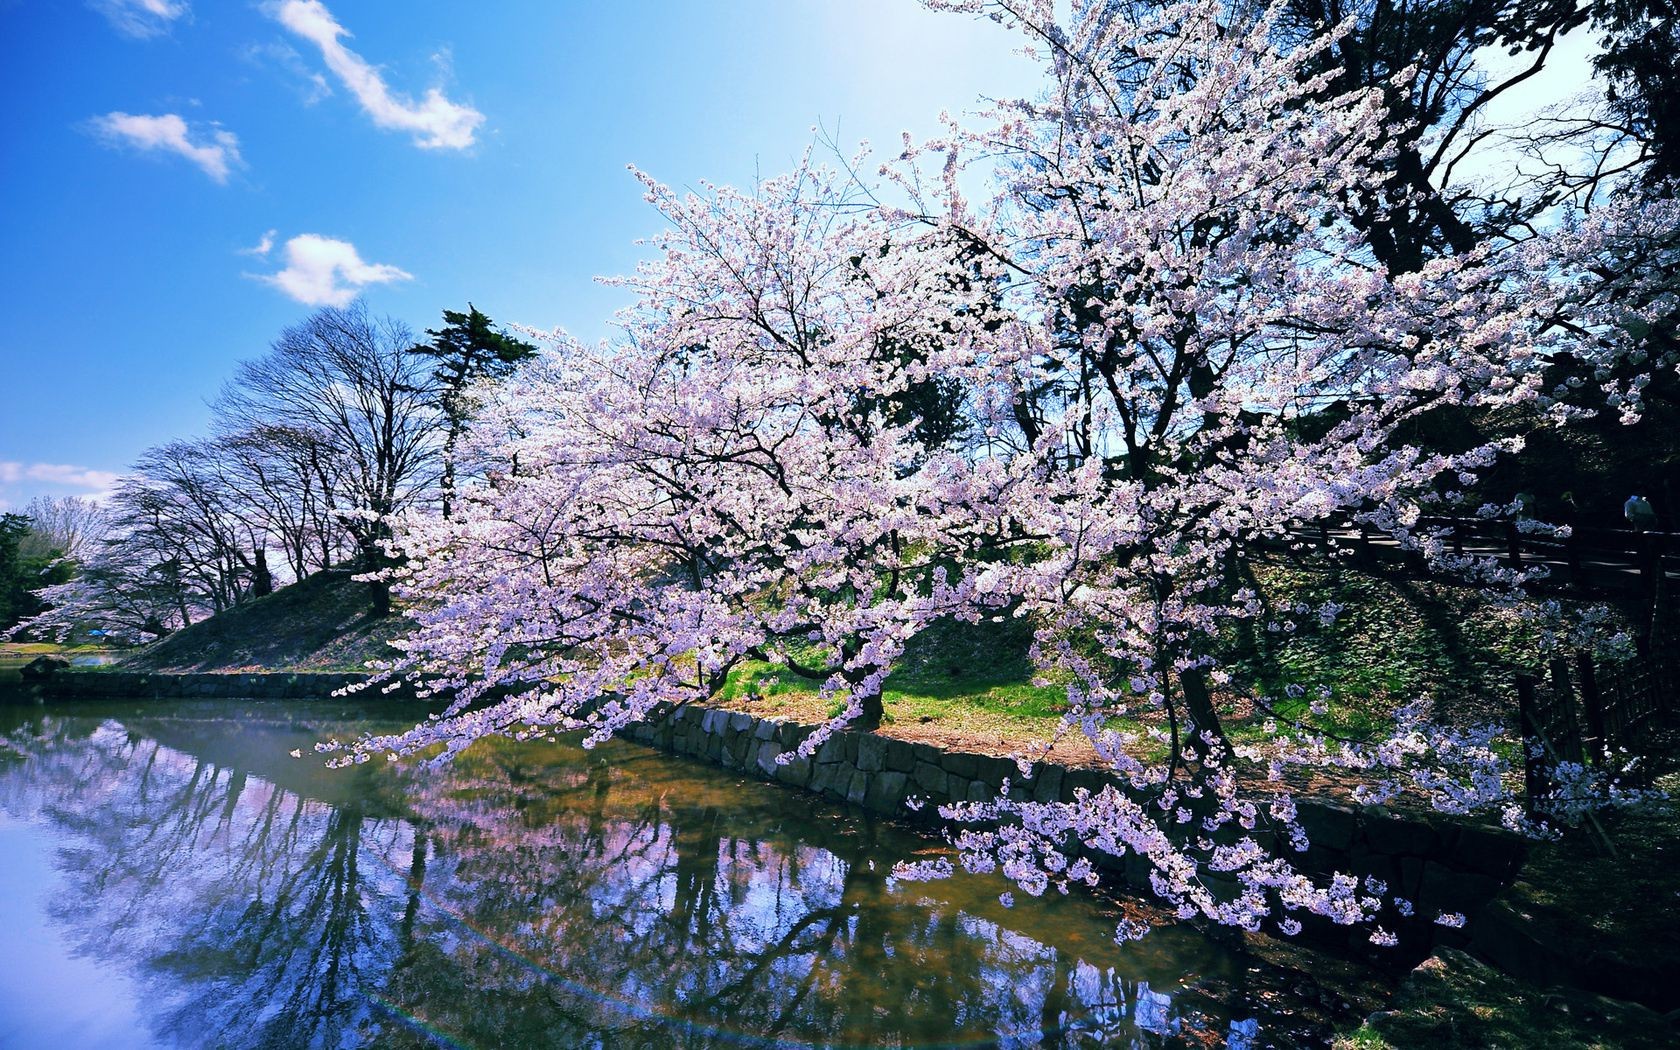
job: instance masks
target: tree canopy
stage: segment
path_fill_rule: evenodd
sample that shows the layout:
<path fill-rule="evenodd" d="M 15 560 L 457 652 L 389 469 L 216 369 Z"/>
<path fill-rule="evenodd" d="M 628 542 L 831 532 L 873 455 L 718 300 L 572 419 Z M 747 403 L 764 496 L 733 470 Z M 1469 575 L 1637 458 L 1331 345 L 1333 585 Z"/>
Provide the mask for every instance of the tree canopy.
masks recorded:
<path fill-rule="evenodd" d="M 1212 642 L 1231 628 L 1287 633 L 1339 615 L 1335 603 L 1267 605 L 1244 576 L 1246 553 L 1305 529 L 1349 519 L 1480 587 L 1516 594 L 1526 573 L 1454 549 L 1428 513 L 1498 513 L 1473 501 L 1475 482 L 1520 443 L 1486 436 L 1439 448 L 1414 422 L 1442 409 L 1528 412 L 1538 425 L 1564 427 L 1602 407 L 1635 420 L 1655 361 L 1637 331 L 1671 307 L 1675 206 L 1631 196 L 1515 237 L 1456 237 L 1425 198 L 1405 159 L 1431 141 L 1405 91 L 1409 66 L 1351 78 L 1347 56 L 1371 30 L 1355 20 L 1295 33 L 1297 5 L 1202 3 L 1081 5 L 1064 25 L 1050 3 L 942 2 L 1007 24 L 1046 65 L 1045 90 L 905 148 L 866 183 L 864 155 L 830 171 L 811 160 L 746 192 L 712 187 L 684 195 L 642 175 L 648 198 L 671 224 L 628 285 L 639 295 L 620 343 L 595 349 L 562 340 L 497 390 L 461 443 L 474 474 L 451 517 L 404 515 L 392 543 L 407 561 L 389 573 L 417 624 L 391 674 L 419 674 L 456 696 L 447 713 L 407 733 L 354 743 L 349 759 L 445 744 L 451 754 L 483 734 L 587 730 L 591 740 L 712 694 L 744 660 L 766 661 L 813 683 L 842 713 L 801 747 L 808 755 L 839 725 L 879 721 L 882 683 L 909 640 L 936 621 L 1027 617 L 1036 629 L 1032 656 L 1047 679 L 1067 683 L 1062 733 L 1082 733 L 1133 788 L 1041 804 L 1001 799 L 950 811 L 980 825 L 959 838 L 967 864 L 1000 868 L 1032 892 L 1096 877 L 1059 842 L 1147 858 L 1156 890 L 1181 912 L 1249 928 L 1299 929 L 1296 912 L 1375 924 L 1391 905 L 1347 875 L 1315 881 L 1264 842 L 1304 843 L 1280 770 L 1295 760 L 1353 766 L 1372 778 L 1363 798 L 1384 799 L 1407 785 L 1453 813 L 1490 807 L 1521 828 L 1493 727 L 1437 727 L 1423 705 L 1402 710 L 1394 735 L 1369 747 L 1334 740 L 1302 723 L 1278 727 L 1269 788 L 1244 787 L 1209 692 L 1238 687 Z M 1385 208 L 1418 207 L 1428 251 L 1397 251 Z M 1143 713 L 1165 758 L 1116 721 Z M 996 193 L 972 198 L 969 175 L 996 172 Z M 1236 895 L 1213 889 L 1212 874 L 1236 880 Z M 1474 97 L 1438 111 L 1451 124 Z"/>

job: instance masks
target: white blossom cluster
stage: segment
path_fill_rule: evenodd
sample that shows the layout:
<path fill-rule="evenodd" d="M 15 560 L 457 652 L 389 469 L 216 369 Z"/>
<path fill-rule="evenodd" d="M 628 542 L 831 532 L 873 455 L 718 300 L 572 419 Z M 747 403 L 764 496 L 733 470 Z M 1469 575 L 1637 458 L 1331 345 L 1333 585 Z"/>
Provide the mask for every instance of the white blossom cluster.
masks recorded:
<path fill-rule="evenodd" d="M 1332 94 L 1316 60 L 1338 35 L 1286 49 L 1275 44 L 1276 5 L 1244 23 L 1214 0 L 1167 5 L 1140 24 L 1083 4 L 1069 26 L 1038 0 L 1017 5 L 947 4 L 997 15 L 1045 55 L 1050 78 L 1041 99 L 999 102 L 972 127 L 956 123 L 880 168 L 891 206 L 857 178 L 862 156 L 837 173 L 806 162 L 747 193 L 711 185 L 685 196 L 640 175 L 670 227 L 628 285 L 639 294 L 619 343 L 589 349 L 556 332 L 543 359 L 483 397 L 484 413 L 461 445 L 458 499 L 450 519 L 411 515 L 397 523 L 392 582 L 416 623 L 388 677 L 414 676 L 455 695 L 449 710 L 408 732 L 347 744 L 343 761 L 443 746 L 444 758 L 484 735 L 586 730 L 590 742 L 714 693 L 744 660 L 766 661 L 816 687 L 843 712 L 800 748 L 809 755 L 834 728 L 877 711 L 884 679 L 911 639 L 934 621 L 1031 617 L 1036 663 L 1068 685 L 1064 733 L 1083 734 L 1129 786 L 1047 803 L 1002 800 L 949 807 L 965 867 L 1001 871 L 1030 895 L 1094 880 L 1090 853 L 1146 858 L 1155 890 L 1181 914 L 1246 928 L 1299 929 L 1298 913 L 1374 923 L 1385 897 L 1344 874 L 1315 880 L 1290 861 L 1307 843 L 1286 790 L 1247 788 L 1197 695 L 1226 676 L 1210 654 L 1221 630 L 1245 622 L 1283 633 L 1341 610 L 1303 606 L 1271 619 L 1233 570 L 1253 547 L 1348 517 L 1486 588 L 1514 590 L 1532 575 L 1451 551 L 1450 535 L 1420 525 L 1422 509 L 1467 486 L 1511 448 L 1494 444 L 1448 453 L 1407 442 L 1408 425 L 1437 407 L 1537 407 L 1565 422 L 1576 414 L 1542 374 L 1560 353 L 1591 361 L 1621 410 L 1638 411 L 1638 368 L 1621 340 L 1631 289 L 1595 285 L 1593 262 L 1634 252 L 1660 215 L 1610 208 L 1510 249 L 1478 249 L 1396 273 L 1377 262 L 1348 202 L 1383 193 L 1387 115 L 1374 89 Z M 1262 761 L 1328 764 L 1370 773 L 1369 801 L 1412 791 L 1451 814 L 1492 810 L 1527 829 L 1492 730 L 1433 727 L 1414 706 L 1385 741 L 1364 747 L 1286 728 Z M 1168 757 L 1154 762 L 1115 718 L 1144 714 Z M 994 194 L 968 200 L 964 172 L 1006 161 Z M 937 435 L 928 426 L 944 411 L 961 420 Z"/>

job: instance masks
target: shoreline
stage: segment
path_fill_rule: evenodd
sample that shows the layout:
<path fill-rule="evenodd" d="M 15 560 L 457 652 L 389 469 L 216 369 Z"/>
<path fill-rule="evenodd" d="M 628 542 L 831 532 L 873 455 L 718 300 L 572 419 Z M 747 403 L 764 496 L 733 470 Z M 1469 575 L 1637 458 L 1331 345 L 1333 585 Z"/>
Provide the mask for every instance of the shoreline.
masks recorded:
<path fill-rule="evenodd" d="M 1010 799 L 1040 802 L 1071 801 L 1078 789 L 1096 792 L 1121 780 L 1104 770 L 1040 761 L 1025 778 L 1013 759 L 859 730 L 839 730 L 811 756 L 778 764 L 777 756 L 794 750 L 815 731 L 815 725 L 715 706 L 684 706 L 657 723 L 637 724 L 618 735 L 628 741 L 932 828 L 942 824 L 936 810 L 941 803 L 990 801 L 1008 784 Z M 1502 830 L 1444 817 L 1317 798 L 1299 798 L 1296 807 L 1312 846 L 1294 861 L 1304 871 L 1322 876 L 1338 870 L 1379 879 L 1415 905 L 1414 917 L 1398 930 L 1412 963 L 1437 947 L 1468 947 L 1473 941 L 1465 931 L 1433 924 L 1429 917 L 1439 912 L 1461 912 L 1470 930 L 1519 874 L 1527 847 L 1525 840 Z M 345 697 L 336 691 L 372 678 L 363 672 L 154 672 L 61 668 L 16 686 L 25 704 L 107 699 L 292 701 L 297 700 L 416 700 L 413 686 Z M 1122 858 L 1090 851 L 1103 881 L 1150 898 L 1148 862 L 1134 855 Z M 1341 927 L 1315 916 L 1302 916 L 1304 939 L 1372 957 L 1364 928 Z M 909 808 L 911 798 L 925 803 L 918 813 Z"/>

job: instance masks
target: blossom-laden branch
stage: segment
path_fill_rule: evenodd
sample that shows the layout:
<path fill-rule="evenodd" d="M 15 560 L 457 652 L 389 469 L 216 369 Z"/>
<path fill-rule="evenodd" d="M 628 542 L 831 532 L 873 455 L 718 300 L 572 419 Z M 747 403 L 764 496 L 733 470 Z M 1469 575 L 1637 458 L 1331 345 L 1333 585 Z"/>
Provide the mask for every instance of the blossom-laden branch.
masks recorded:
<path fill-rule="evenodd" d="M 1332 94 L 1316 57 L 1338 34 L 1286 48 L 1275 42 L 1275 7 L 1243 22 L 1217 1 L 1165 5 L 1145 20 L 1109 19 L 1093 4 L 1063 27 L 1048 4 L 985 5 L 1047 55 L 1051 81 L 1040 101 L 1010 101 L 885 165 L 882 193 L 806 161 L 748 194 L 719 187 L 684 196 L 642 176 L 648 198 L 670 221 L 655 258 L 624 283 L 639 295 L 618 345 L 590 350 L 557 333 L 544 360 L 484 398 L 487 413 L 463 440 L 458 508 L 449 520 L 408 514 L 395 529 L 393 583 L 417 624 L 387 676 L 416 676 L 455 696 L 447 712 L 410 731 L 349 744 L 342 761 L 442 747 L 446 757 L 485 734 L 586 730 L 588 742 L 714 694 L 745 659 L 764 659 L 812 679 L 843 711 L 803 746 L 807 754 L 839 725 L 880 720 L 882 683 L 908 641 L 937 619 L 1032 618 L 1035 661 L 1068 684 L 1063 732 L 1085 735 L 1129 786 L 1051 803 L 999 801 L 950 808 L 966 864 L 999 867 L 1030 892 L 1095 878 L 1089 852 L 1146 857 L 1155 889 L 1184 913 L 1245 927 L 1299 928 L 1298 911 L 1345 923 L 1380 921 L 1384 894 L 1346 875 L 1311 878 L 1290 861 L 1306 840 L 1281 781 L 1257 790 L 1238 773 L 1208 692 L 1223 679 L 1212 640 L 1264 611 L 1239 569 L 1257 545 L 1349 517 L 1490 590 L 1516 594 L 1528 576 L 1453 551 L 1449 536 L 1418 524 L 1426 508 L 1453 505 L 1512 445 L 1441 449 L 1417 443 L 1431 412 L 1521 407 L 1563 425 L 1582 413 L 1546 372 L 1573 358 L 1631 412 L 1648 366 L 1628 323 L 1668 307 L 1651 276 L 1673 265 L 1648 210 L 1610 208 L 1514 248 L 1469 250 L 1396 274 L 1379 264 L 1350 208 L 1385 192 L 1381 162 L 1392 128 L 1375 89 Z M 1391 738 L 1368 749 L 1280 729 L 1275 761 L 1323 761 L 1376 773 L 1375 798 L 1407 786 L 1450 812 L 1510 809 L 1509 776 L 1489 731 L 1447 732 L 1410 709 Z M 1160 725 L 1167 758 L 1145 762 L 1114 720 L 1142 712 Z M 970 201 L 962 187 L 991 170 L 1001 179 L 992 197 Z M 953 407 L 961 425 L 925 425 Z"/>

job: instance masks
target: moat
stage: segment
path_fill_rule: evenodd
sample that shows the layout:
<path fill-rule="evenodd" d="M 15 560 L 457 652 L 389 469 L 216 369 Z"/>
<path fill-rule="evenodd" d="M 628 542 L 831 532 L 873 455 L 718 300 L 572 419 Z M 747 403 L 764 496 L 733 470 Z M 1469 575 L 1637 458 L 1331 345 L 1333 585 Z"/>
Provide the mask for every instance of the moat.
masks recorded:
<path fill-rule="evenodd" d="M 147 702 L 0 708 L 0 922 L 7 979 L 0 983 L 0 1043 L 22 1046 L 774 1046 L 1311 1046 L 1372 1008 L 1381 986 L 1349 964 L 1289 948 L 1214 939 L 1169 923 L 1124 947 L 1111 940 L 1124 903 L 1086 896 L 1001 903 L 1008 884 L 990 875 L 906 884 L 890 876 L 892 863 L 940 848 L 927 837 L 845 807 L 619 742 L 590 751 L 566 744 L 481 742 L 448 767 L 379 763 L 328 771 L 309 749 L 321 737 L 392 726 L 404 713 L 323 704 Z"/>

